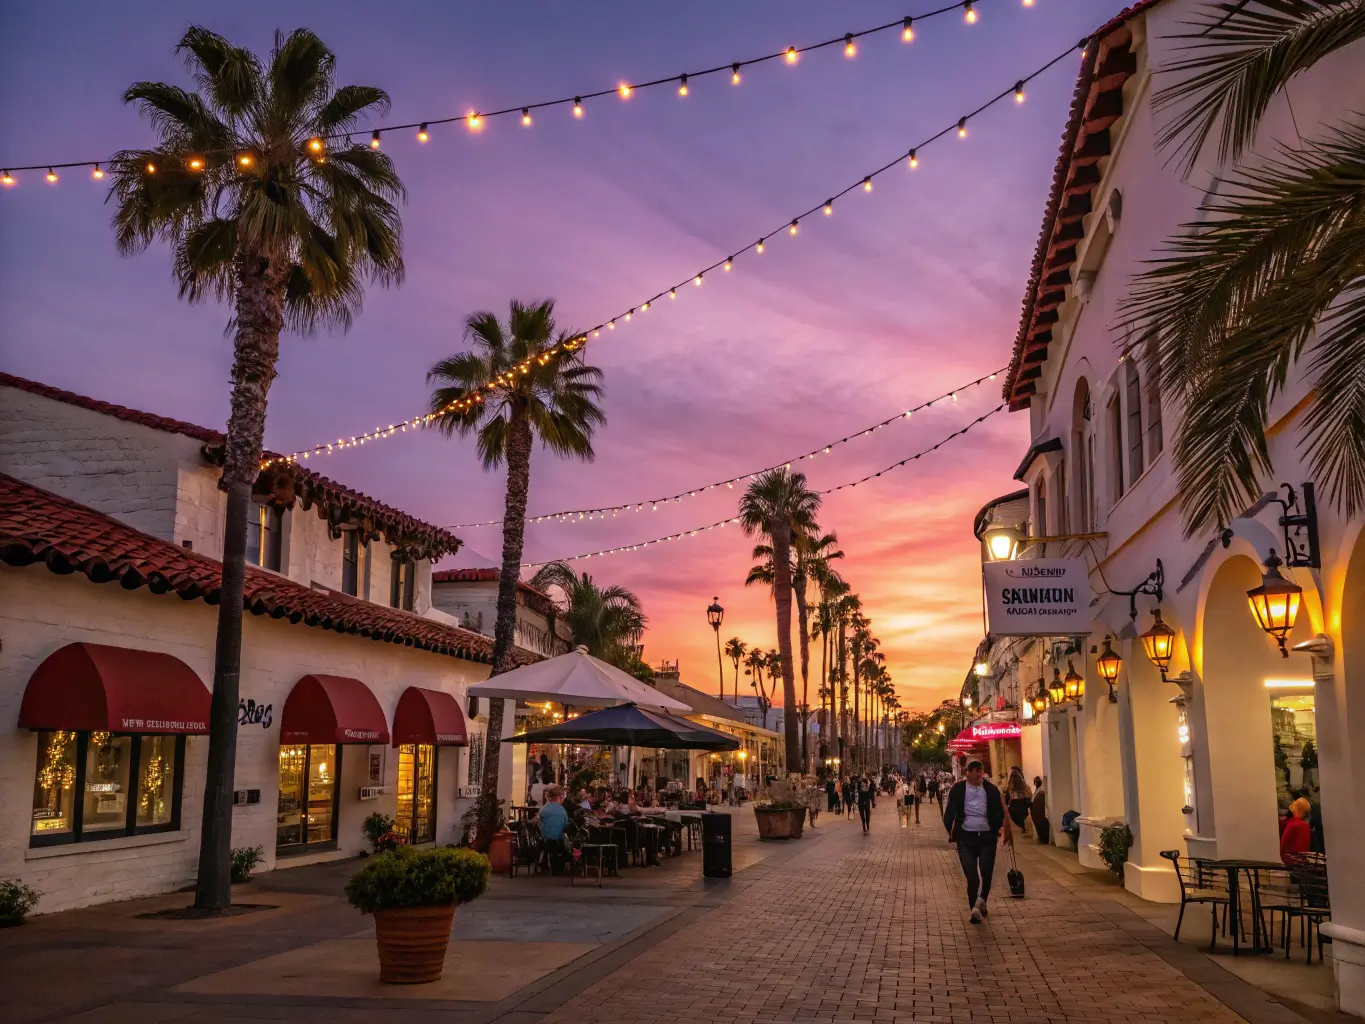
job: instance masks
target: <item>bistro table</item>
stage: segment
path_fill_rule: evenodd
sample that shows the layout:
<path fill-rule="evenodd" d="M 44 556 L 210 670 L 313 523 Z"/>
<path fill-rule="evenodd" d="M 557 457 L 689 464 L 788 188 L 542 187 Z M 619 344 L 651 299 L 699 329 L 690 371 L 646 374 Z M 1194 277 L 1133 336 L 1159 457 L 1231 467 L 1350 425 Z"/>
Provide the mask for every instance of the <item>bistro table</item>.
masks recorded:
<path fill-rule="evenodd" d="M 1251 950 L 1253 954 L 1275 952 L 1269 943 L 1269 936 L 1264 934 L 1259 888 L 1261 871 L 1288 871 L 1286 865 L 1278 861 L 1230 858 L 1214 860 L 1199 860 L 1200 864 L 1207 868 L 1226 872 L 1230 897 L 1229 915 L 1232 919 L 1234 946 L 1234 955 L 1238 955 L 1238 940 L 1241 929 L 1241 898 L 1239 877 L 1244 871 L 1247 877 L 1252 921 Z"/>

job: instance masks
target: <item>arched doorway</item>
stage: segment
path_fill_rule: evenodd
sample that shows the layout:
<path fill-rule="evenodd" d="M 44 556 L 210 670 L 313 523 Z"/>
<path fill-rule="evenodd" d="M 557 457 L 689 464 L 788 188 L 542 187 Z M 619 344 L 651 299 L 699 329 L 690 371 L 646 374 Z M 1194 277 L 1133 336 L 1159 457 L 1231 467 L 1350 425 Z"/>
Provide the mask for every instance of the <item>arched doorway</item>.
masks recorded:
<path fill-rule="evenodd" d="M 1257 625 L 1248 606 L 1247 591 L 1261 584 L 1262 568 L 1250 557 L 1237 553 L 1218 566 L 1205 598 L 1202 625 L 1202 673 L 1195 689 L 1196 717 L 1196 783 L 1198 828 L 1202 837 L 1214 839 L 1217 857 L 1279 860 L 1278 816 L 1298 780 L 1291 769 L 1287 780 L 1283 769 L 1290 757 L 1302 758 L 1305 743 L 1314 741 L 1311 673 L 1305 658 L 1283 659 L 1272 641 Z M 1290 645 L 1308 640 L 1313 634 L 1304 608 L 1288 641 Z"/>

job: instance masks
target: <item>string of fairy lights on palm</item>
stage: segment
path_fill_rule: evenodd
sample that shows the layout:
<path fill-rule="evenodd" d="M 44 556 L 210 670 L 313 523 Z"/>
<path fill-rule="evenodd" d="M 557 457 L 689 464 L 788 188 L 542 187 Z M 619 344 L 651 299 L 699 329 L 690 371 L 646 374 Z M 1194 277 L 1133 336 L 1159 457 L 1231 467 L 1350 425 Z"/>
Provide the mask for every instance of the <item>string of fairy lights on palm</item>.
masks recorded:
<path fill-rule="evenodd" d="M 575 522 L 603 519 L 624 512 L 642 512 L 647 508 L 655 512 L 660 506 L 681 502 L 720 488 L 732 489 L 735 485 L 744 483 L 766 472 L 780 468 L 791 469 L 794 464 L 834 453 L 835 449 L 887 427 L 910 420 L 913 414 L 933 407 L 935 403 L 956 402 L 959 394 L 996 378 L 1002 368 L 863 428 L 801 454 L 761 468 L 661 497 L 592 508 L 572 509 L 540 514 L 526 519 L 527 524 L 550 522 Z M 446 529 L 455 530 L 497 526 L 503 523 L 502 519 L 449 525 Z"/>
<path fill-rule="evenodd" d="M 672 533 L 659 537 L 570 556 L 533 562 L 521 563 L 520 568 L 537 568 L 555 561 L 568 562 L 643 550 L 657 545 L 690 538 L 739 523 L 741 517 L 731 516 L 708 524 Z M 822 495 L 832 493 L 880 478 L 885 474 L 908 465 L 940 449 L 954 440 L 967 434 L 974 428 L 1006 408 L 1006 403 L 1002 403 L 936 443 L 881 470 L 852 481 L 814 492 Z"/>
<path fill-rule="evenodd" d="M 800 213 L 731 254 L 695 271 L 687 278 L 643 300 L 590 329 L 537 352 L 436 410 L 423 413 L 403 421 L 377 427 L 371 431 L 316 444 L 287 454 L 269 456 L 262 461 L 262 469 L 275 464 L 293 463 L 336 453 L 421 428 L 446 417 L 468 412 L 484 402 L 486 393 L 513 386 L 536 365 L 545 366 L 550 360 L 579 353 L 591 340 L 630 324 L 637 315 L 645 315 L 664 299 L 675 300 L 685 293 L 688 284 L 701 288 L 708 274 L 718 271 L 728 274 L 739 259 L 762 255 L 772 239 L 797 236 L 802 221 L 816 214 L 832 215 L 835 202 L 853 192 L 873 192 L 873 180 L 898 167 L 919 168 L 921 151 L 952 133 L 965 140 L 970 120 L 1011 96 L 1020 104 L 1025 99 L 1025 86 L 1089 43 L 1086 39 L 1064 51 L 964 115 L 886 163 L 874 169 L 820 203 Z"/>
<path fill-rule="evenodd" d="M 490 120 L 517 115 L 525 128 L 534 125 L 533 112 L 559 107 L 570 107 L 573 119 L 584 119 L 586 102 L 614 95 L 626 101 L 642 91 L 676 84 L 678 96 L 686 98 L 697 81 L 728 72 L 732 86 L 741 85 L 744 69 L 776 61 L 794 65 L 806 54 L 842 44 L 846 58 L 857 57 L 859 40 L 898 29 L 905 43 L 915 41 L 917 24 L 961 10 L 965 24 L 972 25 L 978 21 L 977 7 L 985 0 L 960 0 L 939 8 L 836 36 L 804 46 L 790 46 L 778 51 L 697 70 L 636 82 L 619 82 L 617 86 L 510 106 L 485 112 L 471 110 L 461 114 L 373 127 L 369 142 L 370 148 L 381 148 L 384 133 L 415 131 L 415 140 L 422 145 L 431 141 L 433 127 L 462 124 L 469 132 L 480 133 Z M 59 170 L 90 168 L 92 181 L 104 178 L 104 168 L 118 158 L 12 165 L 0 173 L 0 185 L 11 188 L 20 181 L 13 172 L 45 171 L 45 179 L 50 185 L 60 181 Z M 351 145 L 354 131 L 339 131 L 306 139 L 304 157 L 319 158 L 329 143 L 341 140 Z M 244 155 L 235 148 L 206 150 L 189 160 L 188 170 L 204 170 L 202 159 L 209 156 Z M 147 164 L 146 173 L 156 173 L 156 166 Z M 1022 6 L 1031 7 L 1035 0 L 1021 0 Z"/>

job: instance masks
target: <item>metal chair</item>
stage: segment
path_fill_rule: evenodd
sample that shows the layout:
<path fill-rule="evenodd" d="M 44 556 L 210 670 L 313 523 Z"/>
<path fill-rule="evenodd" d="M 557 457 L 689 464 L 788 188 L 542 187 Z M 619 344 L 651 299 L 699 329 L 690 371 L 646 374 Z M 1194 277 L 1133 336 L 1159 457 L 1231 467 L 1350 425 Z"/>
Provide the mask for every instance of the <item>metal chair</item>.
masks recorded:
<path fill-rule="evenodd" d="M 610 843 L 592 843 L 587 831 L 571 824 L 566 828 L 565 841 L 570 857 L 568 868 L 572 887 L 577 870 L 581 868 L 586 879 L 589 867 L 596 866 L 598 887 L 601 887 L 606 861 L 610 859 L 612 872 L 617 874 L 617 847 Z"/>
<path fill-rule="evenodd" d="M 540 835 L 538 824 L 533 821 L 510 822 L 508 828 L 512 833 L 509 877 L 515 877 L 517 868 L 525 867 L 535 873 L 541 870 L 543 857 L 545 853 L 544 842 Z"/>
<path fill-rule="evenodd" d="M 1317 943 L 1319 959 L 1321 963 L 1323 941 L 1320 930 L 1321 921 L 1330 920 L 1331 914 L 1325 855 L 1318 853 L 1303 853 L 1288 855 L 1286 868 L 1289 884 L 1284 888 L 1262 889 L 1260 904 L 1262 911 L 1270 913 L 1270 933 L 1272 937 L 1276 914 L 1282 915 L 1282 945 L 1287 960 L 1290 954 L 1291 924 L 1296 918 L 1299 923 L 1299 939 L 1306 952 L 1306 962 L 1311 964 L 1312 960 L 1314 930 L 1317 930 Z"/>
<path fill-rule="evenodd" d="M 1211 912 L 1211 938 L 1210 951 L 1215 950 L 1218 931 L 1218 908 L 1223 906 L 1225 915 L 1232 902 L 1232 896 L 1227 884 L 1226 876 L 1204 866 L 1201 862 L 1183 858 L 1179 850 L 1160 851 L 1160 856 L 1172 862 L 1179 882 L 1181 894 L 1181 905 L 1174 936 L 1178 942 L 1186 907 L 1190 904 L 1209 904 Z M 1234 933 L 1234 949 L 1238 941 Z"/>

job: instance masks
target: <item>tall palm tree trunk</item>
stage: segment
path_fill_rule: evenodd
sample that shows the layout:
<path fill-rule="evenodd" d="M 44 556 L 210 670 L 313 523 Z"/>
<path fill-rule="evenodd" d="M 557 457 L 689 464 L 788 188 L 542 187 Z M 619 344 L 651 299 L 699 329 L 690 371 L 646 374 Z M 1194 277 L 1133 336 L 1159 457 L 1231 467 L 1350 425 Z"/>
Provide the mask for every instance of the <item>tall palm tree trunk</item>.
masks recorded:
<path fill-rule="evenodd" d="M 491 677 L 515 669 L 515 636 L 517 588 L 524 543 L 524 528 L 529 486 L 529 466 L 533 440 L 530 427 L 523 412 L 511 418 L 506 450 L 507 478 L 503 524 L 503 550 L 498 592 Z M 480 796 L 480 814 L 473 846 L 480 851 L 486 851 L 497 826 L 501 736 L 504 727 L 505 701 L 494 697 L 490 704 Z"/>
<path fill-rule="evenodd" d="M 785 763 L 788 771 L 793 771 L 800 758 L 796 704 L 791 622 L 792 613 L 791 532 L 790 525 L 784 516 L 772 523 L 774 570 L 774 596 L 776 604 L 776 613 L 778 648 L 781 659 L 782 687 L 784 702 Z"/>
<path fill-rule="evenodd" d="M 810 767 L 807 731 L 810 709 L 808 699 L 809 641 L 809 610 L 806 591 L 807 581 L 804 573 L 794 584 L 794 594 L 798 617 L 798 630 L 803 712 L 800 739 L 801 772 L 808 772 Z"/>
<path fill-rule="evenodd" d="M 824 616 L 822 607 L 821 622 L 821 639 L 822 643 L 820 676 L 821 682 L 820 702 L 821 706 L 819 724 L 821 739 L 825 746 L 828 756 L 828 739 L 830 718 L 827 712 L 827 692 L 829 688 L 828 673 L 827 669 L 829 638 L 828 631 L 825 627 Z"/>
<path fill-rule="evenodd" d="M 237 325 L 234 340 L 233 388 L 220 487 L 227 492 L 227 503 L 209 727 L 209 740 L 195 896 L 195 908 L 221 912 L 231 904 L 231 831 L 240 681 L 247 525 L 252 489 L 259 474 L 269 389 L 275 377 L 283 318 L 283 271 L 264 258 L 249 256 L 239 260 L 236 300 Z"/>
<path fill-rule="evenodd" d="M 847 672 L 846 620 L 840 616 L 837 646 L 838 650 L 839 716 L 838 730 L 839 738 L 839 757 L 843 760 L 847 758 L 848 736 Z"/>
<path fill-rule="evenodd" d="M 861 766 L 863 758 L 862 727 L 862 718 L 860 700 L 860 646 L 855 639 L 852 655 L 853 685 L 852 690 L 853 701 L 852 714 L 852 725 L 853 755 L 855 763 Z"/>

